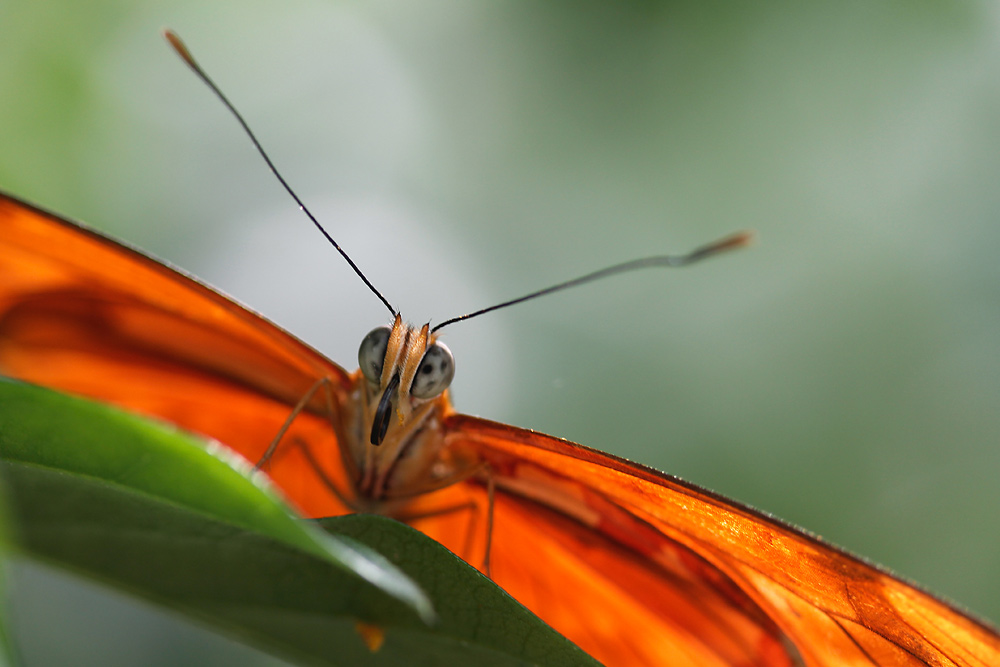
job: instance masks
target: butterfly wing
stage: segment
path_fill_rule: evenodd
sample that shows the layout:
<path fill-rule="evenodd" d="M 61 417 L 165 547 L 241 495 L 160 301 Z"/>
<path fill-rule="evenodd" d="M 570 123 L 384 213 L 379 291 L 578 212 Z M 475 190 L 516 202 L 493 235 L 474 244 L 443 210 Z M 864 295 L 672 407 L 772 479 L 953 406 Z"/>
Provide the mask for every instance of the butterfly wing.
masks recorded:
<path fill-rule="evenodd" d="M 1000 641 L 992 630 L 915 588 L 793 528 L 676 479 L 565 441 L 461 415 L 450 415 L 443 424 L 451 447 L 471 451 L 490 466 L 496 485 L 492 554 L 494 578 L 517 598 L 594 655 L 611 664 L 773 665 L 910 664 L 1000 665 Z M 203 285 L 127 247 L 0 193 L 0 372 L 116 404 L 219 439 L 251 460 L 258 460 L 295 405 L 320 378 L 326 378 L 335 403 L 344 402 L 351 378 L 339 367 L 282 330 Z M 294 446 L 280 446 L 270 471 L 274 480 L 308 516 L 334 515 L 345 511 L 315 473 L 316 464 L 335 480 L 342 467 L 322 397 L 319 393 L 287 434 Z M 480 481 L 468 480 L 411 503 L 415 524 L 473 562 L 485 551 L 487 489 Z M 439 511 L 474 506 L 479 512 Z"/>
<path fill-rule="evenodd" d="M 112 403 L 220 440 L 253 461 L 259 459 L 296 404 L 320 378 L 329 378 L 332 392 L 345 392 L 350 385 L 346 371 L 283 330 L 202 284 L 134 250 L 94 232 L 0 193 L 0 373 Z M 316 443 L 313 453 L 331 471 L 341 467 L 321 394 L 295 423 L 290 437 Z M 296 447 L 281 448 L 276 482 L 287 489 L 307 475 L 315 479 L 310 466 Z M 337 514 L 338 507 L 328 490 L 313 484 L 297 490 L 293 501 L 304 511 L 317 515 Z"/>
<path fill-rule="evenodd" d="M 497 492 L 492 566 L 497 582 L 551 624 L 607 664 L 778 665 L 1000 665 L 1000 637 L 993 629 L 892 575 L 787 524 L 681 480 L 574 443 L 456 413 L 445 424 L 448 439 L 455 444 L 475 448 L 492 469 Z"/>

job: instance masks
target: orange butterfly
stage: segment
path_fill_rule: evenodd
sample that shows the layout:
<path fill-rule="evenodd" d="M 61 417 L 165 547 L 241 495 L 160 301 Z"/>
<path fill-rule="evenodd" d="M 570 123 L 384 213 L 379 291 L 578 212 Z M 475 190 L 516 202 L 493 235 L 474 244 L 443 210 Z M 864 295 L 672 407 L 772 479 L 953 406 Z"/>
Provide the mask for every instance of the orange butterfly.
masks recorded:
<path fill-rule="evenodd" d="M 223 441 L 251 461 L 267 460 L 267 472 L 306 516 L 328 516 L 364 509 L 386 513 L 411 523 L 475 564 L 490 558 L 492 578 L 514 597 L 598 659 L 610 664 L 791 665 L 1000 665 L 1000 637 L 993 629 L 885 572 L 773 518 L 662 473 L 563 440 L 453 412 L 446 389 L 451 373 L 450 356 L 427 328 L 408 328 L 397 315 L 393 327 L 376 329 L 361 343 L 361 368 L 352 375 L 279 328 L 192 279 L 114 241 L 0 193 L 0 373 L 117 404 Z M 458 509 L 489 510 L 492 530 L 469 530 L 469 513 Z M 278 432 L 284 436 L 278 447 L 268 445 Z"/>
<path fill-rule="evenodd" d="M 491 558 L 493 578 L 513 596 L 597 658 L 609 664 L 784 665 L 1000 664 L 1000 637 L 993 630 L 922 591 L 811 536 L 753 510 L 662 473 L 563 440 L 455 413 L 443 393 L 419 438 L 436 440 L 435 463 L 444 462 L 444 475 L 420 461 L 424 450 L 370 484 L 387 485 L 410 464 L 427 473 L 425 493 L 401 497 L 389 508 L 450 548 L 475 563 L 484 557 L 486 533 L 474 530 L 475 544 L 467 548 L 467 518 L 457 513 L 433 513 L 443 507 L 486 506 L 488 489 L 475 475 L 456 482 L 451 472 L 488 464 L 495 489 Z M 367 380 L 360 369 L 352 375 L 282 330 L 203 285 L 123 245 L 6 195 L 0 195 L 0 372 L 153 415 L 224 442 L 252 461 L 259 460 L 295 405 L 322 378 L 327 378 L 339 420 L 333 434 L 320 391 L 291 424 L 286 437 L 298 445 L 276 448 L 269 464 L 272 478 L 307 516 L 328 516 L 350 511 L 317 475 L 317 469 L 342 490 L 359 484 L 340 443 L 362 440 L 371 430 L 353 395 Z"/>

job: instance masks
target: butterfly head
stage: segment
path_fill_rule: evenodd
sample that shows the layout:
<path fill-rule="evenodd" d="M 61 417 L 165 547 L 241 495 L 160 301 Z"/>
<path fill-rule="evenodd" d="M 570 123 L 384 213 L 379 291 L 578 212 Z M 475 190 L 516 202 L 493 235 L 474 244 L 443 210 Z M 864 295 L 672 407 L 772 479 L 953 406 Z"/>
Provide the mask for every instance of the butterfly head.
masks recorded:
<path fill-rule="evenodd" d="M 450 350 L 432 334 L 425 323 L 420 329 L 404 324 L 397 313 L 392 327 L 383 326 L 374 329 L 365 336 L 359 348 L 359 362 L 361 371 L 377 401 L 370 438 L 371 445 L 379 445 L 384 439 L 394 411 L 398 416 L 401 423 L 407 420 L 415 407 L 442 394 L 449 386 L 454 376 L 455 364 Z"/>

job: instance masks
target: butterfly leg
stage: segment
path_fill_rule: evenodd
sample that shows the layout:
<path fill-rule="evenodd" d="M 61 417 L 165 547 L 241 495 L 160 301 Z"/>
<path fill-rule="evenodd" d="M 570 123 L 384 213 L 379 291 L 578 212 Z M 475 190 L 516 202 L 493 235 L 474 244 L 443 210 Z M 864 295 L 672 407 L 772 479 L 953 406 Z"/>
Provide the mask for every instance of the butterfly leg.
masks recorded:
<path fill-rule="evenodd" d="M 465 502 L 445 506 L 435 509 L 417 512 L 393 514 L 393 518 L 408 524 L 422 520 L 470 511 L 470 522 L 467 534 L 466 542 L 463 548 L 463 553 L 468 554 L 472 551 L 471 536 L 473 531 L 473 527 L 479 507 L 473 499 Z"/>
<path fill-rule="evenodd" d="M 356 503 L 352 502 L 350 495 L 342 491 L 335 481 L 328 476 L 313 455 L 310 449 L 303 440 L 297 438 L 293 438 L 293 443 L 300 448 L 310 466 L 324 485 L 344 506 L 357 510 Z"/>
<path fill-rule="evenodd" d="M 491 467 L 487 464 L 484 464 L 484 470 L 486 478 L 487 492 L 487 514 L 486 541 L 483 568 L 486 575 L 492 580 L 490 559 L 491 557 L 494 517 L 495 482 Z"/>
<path fill-rule="evenodd" d="M 484 480 L 487 492 L 486 523 L 486 538 L 482 569 L 485 574 L 492 579 L 490 562 L 494 516 L 495 482 L 492 469 L 487 462 L 479 462 L 440 479 L 430 484 L 408 489 L 405 494 L 398 494 L 393 497 L 397 499 L 416 496 L 434 492 L 473 477 L 479 477 Z M 470 501 L 425 512 L 407 515 L 396 515 L 397 519 L 407 522 L 468 509 L 473 512 L 466 539 L 465 553 L 471 552 L 471 542 L 480 505 L 474 499 Z"/>
<path fill-rule="evenodd" d="M 405 523 L 410 524 L 423 520 L 468 511 L 470 516 L 466 531 L 465 542 L 461 553 L 466 554 L 462 557 L 468 561 L 473 548 L 472 540 L 475 533 L 481 507 L 474 499 L 464 502 L 421 512 L 397 514 L 393 517 Z M 486 552 L 481 569 L 485 575 L 491 578 L 489 562 L 490 538 L 487 534 L 487 541 Z"/>
<path fill-rule="evenodd" d="M 335 419 L 331 383 L 328 377 L 323 377 L 316 381 L 305 393 L 295 405 L 264 453 L 254 466 L 255 471 L 259 470 L 266 465 L 296 418 L 305 408 L 320 389 L 324 388 L 331 423 L 335 425 Z"/>

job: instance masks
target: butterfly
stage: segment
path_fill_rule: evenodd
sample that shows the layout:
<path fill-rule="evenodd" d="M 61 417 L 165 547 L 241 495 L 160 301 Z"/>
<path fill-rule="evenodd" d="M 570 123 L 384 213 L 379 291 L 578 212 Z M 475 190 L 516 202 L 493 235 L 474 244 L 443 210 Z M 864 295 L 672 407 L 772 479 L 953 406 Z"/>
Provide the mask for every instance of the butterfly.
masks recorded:
<path fill-rule="evenodd" d="M 122 244 L 0 192 L 0 373 L 108 402 L 217 439 L 263 468 L 305 516 L 318 517 L 372 509 L 405 520 L 485 570 L 510 594 L 596 658 L 608 664 L 789 665 L 1000 664 L 1000 637 L 992 628 L 890 574 L 772 517 L 661 472 L 564 440 L 454 412 L 446 388 L 455 364 L 429 327 L 409 327 L 396 312 L 391 326 L 375 328 L 361 343 L 358 370 L 351 374 L 281 329 L 202 284 Z"/>

